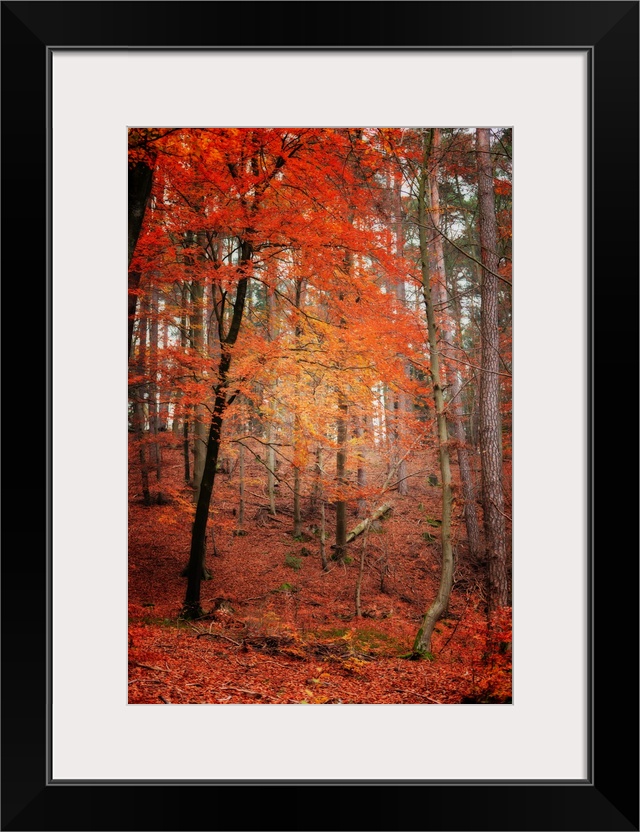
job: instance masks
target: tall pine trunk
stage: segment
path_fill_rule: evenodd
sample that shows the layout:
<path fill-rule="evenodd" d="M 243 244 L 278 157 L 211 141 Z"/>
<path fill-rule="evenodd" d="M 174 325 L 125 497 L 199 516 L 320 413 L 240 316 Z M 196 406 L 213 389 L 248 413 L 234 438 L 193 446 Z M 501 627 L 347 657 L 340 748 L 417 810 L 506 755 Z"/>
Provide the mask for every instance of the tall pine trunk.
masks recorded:
<path fill-rule="evenodd" d="M 395 431 L 396 451 L 400 458 L 397 467 L 398 491 L 399 495 L 407 495 L 409 491 L 409 481 L 407 477 L 407 462 L 402 452 L 403 448 L 402 438 L 406 429 L 404 425 L 404 414 L 410 410 L 410 402 L 408 396 L 403 391 L 399 391 L 397 398 L 396 424 Z M 395 233 L 396 254 L 398 258 L 403 257 L 404 247 L 404 233 L 402 219 L 403 215 L 402 208 L 402 173 L 399 169 L 395 175 L 394 189 Z M 402 276 L 395 286 L 395 294 L 402 309 L 406 308 L 406 291 L 404 279 Z M 405 378 L 409 379 L 409 365 L 407 360 L 403 357 L 403 370 Z"/>
<path fill-rule="evenodd" d="M 424 616 L 414 642 L 413 652 L 417 657 L 431 652 L 431 643 L 433 631 L 438 620 L 447 608 L 453 583 L 454 562 L 451 535 L 452 490 L 446 414 L 440 371 L 440 360 L 436 327 L 433 296 L 428 261 L 427 224 L 427 185 L 430 150 L 430 142 L 425 132 L 423 162 L 419 177 L 418 214 L 420 256 L 422 283 L 426 313 L 430 354 L 430 368 L 435 404 L 442 486 L 442 507 L 441 540 L 442 559 L 440 583 L 436 597 L 428 609 Z"/>
<path fill-rule="evenodd" d="M 498 314 L 498 247 L 489 129 L 477 128 L 476 139 L 479 192 L 479 220 L 482 268 L 481 313 L 482 368 L 480 388 L 480 440 L 484 521 L 489 585 L 489 610 L 494 610 L 509 603 L 508 562 L 505 527 L 502 476 L 502 451 L 499 370 L 500 352 Z"/>
<path fill-rule="evenodd" d="M 438 305 L 434 311 L 441 322 L 441 339 L 449 356 L 454 357 L 456 352 L 453 334 L 454 323 L 450 308 L 452 300 L 449 296 L 445 265 L 443 242 L 440 232 L 441 216 L 438 174 L 440 169 L 441 131 L 435 127 L 433 131 L 432 154 L 433 160 L 429 177 L 430 193 L 430 214 L 435 233 L 433 242 L 434 260 L 433 272 L 437 288 Z M 453 427 L 452 432 L 457 441 L 457 452 L 464 505 L 464 512 L 469 552 L 472 560 L 477 561 L 480 556 L 480 533 L 476 509 L 475 496 L 463 422 L 463 409 L 460 396 L 462 387 L 459 368 L 452 362 L 453 366 L 447 367 L 446 354 L 443 358 L 444 368 L 448 369 L 450 397 L 450 411 L 452 415 Z"/>

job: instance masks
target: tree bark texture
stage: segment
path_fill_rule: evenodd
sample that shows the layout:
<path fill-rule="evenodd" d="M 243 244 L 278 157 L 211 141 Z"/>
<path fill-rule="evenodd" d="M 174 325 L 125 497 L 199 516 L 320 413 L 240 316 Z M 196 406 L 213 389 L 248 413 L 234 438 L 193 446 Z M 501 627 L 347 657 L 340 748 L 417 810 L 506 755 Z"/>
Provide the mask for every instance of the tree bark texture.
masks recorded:
<path fill-rule="evenodd" d="M 427 185 L 431 138 L 425 133 L 423 163 L 419 178 L 418 213 L 420 256 L 422 283 L 427 321 L 430 356 L 430 369 L 435 403 L 442 485 L 442 511 L 441 538 L 442 560 L 441 575 L 437 595 L 425 614 L 414 642 L 413 653 L 418 656 L 431 652 L 432 635 L 436 623 L 447 608 L 453 583 L 454 561 L 451 536 L 452 488 L 445 404 L 441 382 L 440 365 L 433 298 L 429 268 L 427 232 Z"/>
<path fill-rule="evenodd" d="M 498 280 L 496 276 L 499 264 L 493 181 L 493 168 L 491 159 L 489 129 L 477 128 L 477 159 L 479 186 L 479 219 L 481 254 L 483 266 L 481 301 L 482 372 L 480 382 L 480 439 L 483 503 L 486 551 L 488 564 L 489 602 L 490 611 L 509 604 L 508 558 L 506 541 L 502 479 L 502 450 L 499 373 L 500 367 L 498 308 Z"/>

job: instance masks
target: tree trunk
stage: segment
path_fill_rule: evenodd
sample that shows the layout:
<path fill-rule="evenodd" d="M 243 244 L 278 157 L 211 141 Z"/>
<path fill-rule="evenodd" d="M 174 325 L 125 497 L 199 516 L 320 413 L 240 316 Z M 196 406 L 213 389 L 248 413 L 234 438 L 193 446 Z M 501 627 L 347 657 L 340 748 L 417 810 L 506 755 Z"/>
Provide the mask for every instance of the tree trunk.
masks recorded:
<path fill-rule="evenodd" d="M 137 303 L 137 291 L 139 287 L 141 276 L 140 271 L 128 271 L 128 355 L 131 356 L 131 352 L 133 339 L 133 333 L 135 318 Z"/>
<path fill-rule="evenodd" d="M 180 336 L 181 346 L 184 352 L 189 345 L 190 340 L 188 311 L 189 307 L 189 296 L 190 292 L 188 282 L 186 281 L 182 283 L 181 292 L 181 319 Z M 182 431 L 183 429 L 183 441 L 182 445 L 183 449 L 184 471 L 185 483 L 191 482 L 190 461 L 189 426 L 188 409 L 184 406 Z"/>
<path fill-rule="evenodd" d="M 338 449 L 336 457 L 336 477 L 339 489 L 343 492 L 346 486 L 346 455 L 348 406 L 341 395 L 339 405 L 339 415 L 337 421 L 337 437 Z M 342 560 L 346 553 L 345 549 L 347 529 L 347 504 L 346 499 L 342 498 L 336 501 L 336 542 L 334 548 L 333 560 Z"/>
<path fill-rule="evenodd" d="M 276 464 L 275 455 L 275 450 L 272 444 L 273 440 L 273 427 L 271 419 L 271 413 L 268 413 L 268 420 L 266 428 L 267 460 L 266 459 L 267 477 L 267 488 L 269 507 L 269 514 L 276 517 L 275 492 L 275 468 Z M 266 285 L 266 337 L 268 342 L 272 341 L 273 318 L 273 294 L 270 287 Z"/>
<path fill-rule="evenodd" d="M 300 493 L 301 483 L 301 479 L 299 449 L 299 444 L 301 440 L 301 432 L 299 428 L 299 418 L 298 413 L 294 410 L 293 417 L 293 456 L 294 476 L 293 489 L 294 487 L 293 502 L 293 536 L 300 536 L 302 532 L 301 505 L 301 497 Z M 300 312 L 304 288 L 304 278 L 298 278 L 296 282 L 295 291 L 295 306 L 298 313 Z M 299 316 L 296 320 L 295 331 L 295 344 L 297 349 L 302 333 Z"/>
<path fill-rule="evenodd" d="M 438 289 L 437 296 L 439 300 L 439 317 L 442 322 L 441 331 L 441 339 L 444 344 L 448 356 L 454 357 L 457 352 L 453 337 L 454 321 L 448 306 L 453 300 L 448 296 L 448 290 L 442 237 L 438 232 L 441 221 L 438 175 L 440 168 L 441 131 L 437 127 L 433 131 L 432 153 L 434 157 L 429 176 L 431 205 L 430 216 L 436 232 L 433 243 L 434 257 L 435 261 L 433 271 Z M 448 376 L 450 380 L 450 411 L 453 417 L 453 433 L 457 440 L 457 451 L 464 505 L 464 512 L 469 550 L 472 559 L 477 562 L 480 555 L 480 534 L 477 516 L 474 489 L 472 480 L 463 421 L 463 409 L 460 397 L 461 391 L 461 376 L 458 368 L 455 364 L 448 367 Z M 443 356 L 443 367 L 447 369 L 447 356 Z"/>
<path fill-rule="evenodd" d="M 478 397 L 474 395 L 468 409 L 467 432 L 467 438 L 472 450 L 473 470 L 472 487 L 474 498 L 474 514 L 477 506 L 476 494 L 481 492 L 478 473 L 480 465 L 478 418 Z M 469 219 L 467 210 L 462 212 L 464 221 L 466 236 L 470 246 L 473 243 L 478 259 L 481 258 L 480 244 L 475 241 L 477 235 L 475 227 Z M 481 291 L 482 281 L 482 268 L 475 260 L 468 264 L 471 273 L 475 278 L 475 289 L 479 295 Z M 464 204 L 464 199 L 457 174 L 455 178 L 457 195 L 460 205 Z M 456 304 L 456 316 L 461 345 L 462 345 L 461 331 L 461 316 L 459 304 Z M 480 350 L 476 348 L 476 340 L 479 340 L 479 328 L 476 324 L 472 331 L 478 335 L 474 340 L 474 346 L 471 354 L 480 354 Z M 478 550 L 482 549 L 480 543 L 478 543 Z"/>
<path fill-rule="evenodd" d="M 170 393 L 166 380 L 166 358 L 169 341 L 168 322 L 166 314 L 163 314 L 160 324 L 160 340 L 161 346 L 160 357 L 158 363 L 159 378 L 158 382 L 159 388 L 159 430 L 163 432 L 168 431 L 169 417 L 169 405 Z"/>
<path fill-rule="evenodd" d="M 205 463 L 193 526 L 188 571 L 188 584 L 182 614 L 186 618 L 196 618 L 202 615 L 200 600 L 201 583 L 206 555 L 205 545 L 209 511 L 214 486 L 224 413 L 229 402 L 227 398 L 228 375 L 232 356 L 231 349 L 236 342 L 243 314 L 248 281 L 248 273 L 252 256 L 252 246 L 246 241 L 242 241 L 240 270 L 241 274 L 236 291 L 232 320 L 226 335 L 220 330 L 221 356 L 218 371 L 218 379 L 214 392 L 214 401 L 206 452 Z"/>
<path fill-rule="evenodd" d="M 367 536 L 369 525 L 367 525 L 363 539 L 360 554 L 358 575 L 356 580 L 355 593 L 355 613 L 357 618 L 362 618 L 361 601 L 361 589 L 364 570 L 366 552 Z"/>
<path fill-rule="evenodd" d="M 399 495 L 406 496 L 409 492 L 409 481 L 407 477 L 407 463 L 402 452 L 403 448 L 402 439 L 405 428 L 403 420 L 404 416 L 409 410 L 410 405 L 407 395 L 401 391 L 397 394 L 396 405 L 397 410 L 396 415 L 395 437 L 396 453 L 401 457 L 397 465 L 398 491 Z M 402 219 L 402 173 L 399 169 L 395 175 L 394 191 L 395 201 L 395 232 L 396 254 L 399 259 L 403 256 L 404 248 L 404 233 Z M 406 305 L 406 292 L 404 280 L 402 277 L 395 285 L 395 292 L 399 305 L 404 309 Z M 409 378 L 409 364 L 403 357 L 403 369 L 405 378 Z"/>
<path fill-rule="evenodd" d="M 469 449 L 470 440 L 465 429 L 465 415 L 461 396 L 462 390 L 462 377 L 459 369 L 454 369 L 452 385 L 452 396 L 454 420 L 454 435 L 457 441 L 457 449 L 463 499 L 464 503 L 463 509 L 467 534 L 468 547 L 471 560 L 476 564 L 480 562 L 482 555 L 480 528 L 477 513 L 476 488 L 472 470 Z M 460 355 L 462 346 L 462 339 L 459 304 L 451 297 L 456 313 L 455 317 L 457 349 Z M 451 295 L 455 296 L 456 292 L 455 286 Z"/>
<path fill-rule="evenodd" d="M 128 177 L 128 266 L 130 266 L 142 226 L 147 203 L 151 193 L 153 177 L 153 170 L 146 162 L 141 161 L 129 168 Z M 131 353 L 133 326 L 137 303 L 137 295 L 135 291 L 139 286 L 140 272 L 129 272 L 128 321 L 128 353 Z"/>
<path fill-rule="evenodd" d="M 366 462 L 364 449 L 360 443 L 357 455 L 357 485 L 360 492 L 357 502 L 357 513 L 360 518 L 365 515 L 367 508 L 367 501 L 363 494 L 363 490 L 366 486 L 367 481 L 366 470 Z M 365 431 L 359 421 L 356 428 L 356 435 L 358 439 L 362 440 Z"/>
<path fill-rule="evenodd" d="M 194 501 L 197 505 L 206 460 L 207 448 L 207 428 L 205 420 L 206 407 L 201 403 L 194 405 L 193 414 L 193 443 L 194 460 L 193 469 Z M 192 348 L 202 358 L 205 354 L 204 325 L 204 284 L 194 280 L 191 284 L 191 328 Z"/>
<path fill-rule="evenodd" d="M 337 440 L 338 447 L 336 457 L 336 476 L 340 497 L 336 502 L 336 539 L 333 556 L 334 560 L 342 561 L 347 552 L 345 548 L 347 528 L 347 504 L 345 492 L 347 484 L 346 475 L 346 467 L 348 432 L 348 405 L 344 391 L 340 390 L 338 396 L 338 416 L 336 424 Z M 344 259 L 344 271 L 347 276 L 352 272 L 352 253 L 347 249 Z M 355 215 L 354 210 L 350 207 L 348 220 L 351 225 Z M 346 322 L 342 316 L 339 326 L 344 327 Z M 345 298 L 341 292 L 338 299 L 342 302 Z"/>
<path fill-rule="evenodd" d="M 430 372 L 432 380 L 438 435 L 440 466 L 442 485 L 442 514 L 441 535 L 442 563 L 440 583 L 436 597 L 425 614 L 415 639 L 413 649 L 414 655 L 418 656 L 431 653 L 431 641 L 435 624 L 447 608 L 453 583 L 454 560 L 451 539 L 451 521 L 452 499 L 451 477 L 445 404 L 441 382 L 439 357 L 433 300 L 428 262 L 427 239 L 427 195 L 426 190 L 429 164 L 430 143 L 425 132 L 423 165 L 419 177 L 418 214 L 420 254 L 422 281 L 427 321 L 430 352 Z"/>
<path fill-rule="evenodd" d="M 148 448 L 145 433 L 145 410 L 144 405 L 145 393 L 147 386 L 142 380 L 147 373 L 147 345 L 149 304 L 148 295 L 144 294 L 140 307 L 139 336 L 139 346 L 137 362 L 137 374 L 140 380 L 139 384 L 134 389 L 134 430 L 139 446 L 139 458 L 141 473 L 141 478 L 144 506 L 150 506 L 152 502 L 149 480 Z"/>
<path fill-rule="evenodd" d="M 149 469 L 146 448 L 144 441 L 144 432 L 143 428 L 144 422 L 144 408 L 141 400 L 137 396 L 134 405 L 134 431 L 139 444 L 139 448 L 138 453 L 141 472 L 141 480 L 143 499 L 144 506 L 150 506 L 152 502 L 149 481 Z"/>
<path fill-rule="evenodd" d="M 315 512 L 320 501 L 321 495 L 321 485 L 322 467 L 321 462 L 322 450 L 320 446 L 317 446 L 315 452 L 314 479 L 310 503 L 310 508 Z"/>
<path fill-rule="evenodd" d="M 266 430 L 267 456 L 266 466 L 267 470 L 267 488 L 269 507 L 269 514 L 276 517 L 275 490 L 275 450 L 272 443 L 273 439 L 273 427 L 269 419 Z"/>
<path fill-rule="evenodd" d="M 238 529 L 242 530 L 244 526 L 245 510 L 245 449 L 244 444 L 240 444 L 239 453 L 239 498 L 238 521 Z"/>
<path fill-rule="evenodd" d="M 373 522 L 387 514 L 393 507 L 391 503 L 386 503 L 379 507 L 367 518 L 362 521 L 350 531 L 348 533 L 345 537 L 345 544 L 349 544 L 357 537 L 368 530 Z M 335 545 L 331 547 L 336 549 Z"/>
<path fill-rule="evenodd" d="M 502 451 L 499 372 L 500 352 L 498 316 L 498 272 L 497 237 L 489 129 L 479 127 L 476 134 L 479 189 L 479 217 L 482 269 L 481 309 L 482 370 L 480 388 L 480 438 L 483 502 L 486 549 L 488 562 L 489 606 L 490 611 L 509 604 L 508 561 L 505 529 L 502 478 Z"/>
<path fill-rule="evenodd" d="M 151 449 L 151 463 L 155 470 L 157 482 L 161 480 L 161 460 L 158 439 L 158 353 L 159 324 L 158 319 L 159 312 L 158 291 L 157 286 L 153 285 L 151 291 L 151 301 L 149 335 L 149 372 L 150 380 L 148 390 L 149 433 L 152 438 Z"/>
<path fill-rule="evenodd" d="M 326 552 L 326 520 L 325 503 L 324 496 L 321 500 L 320 509 L 320 545 L 321 565 L 324 572 L 328 571 L 328 562 Z"/>
<path fill-rule="evenodd" d="M 478 563 L 481 557 L 481 543 L 480 530 L 476 508 L 476 498 L 467 443 L 467 439 L 463 421 L 464 416 L 462 406 L 459 400 L 461 388 L 461 381 L 459 372 L 453 371 L 452 396 L 456 396 L 456 403 L 454 407 L 454 420 L 453 432 L 457 442 L 457 451 L 463 500 L 464 504 L 463 510 L 467 535 L 467 539 L 470 557 L 474 563 Z"/>
<path fill-rule="evenodd" d="M 387 469 L 387 473 L 396 470 L 397 462 L 396 431 L 396 423 L 395 402 L 393 393 L 389 385 L 383 381 L 384 420 L 385 434 L 385 441 L 388 459 Z"/>
<path fill-rule="evenodd" d="M 300 471 L 298 466 L 294 466 L 294 472 L 293 487 L 294 491 L 293 496 L 293 536 L 300 536 L 302 533 L 302 525 L 300 501 L 300 490 L 301 484 Z"/>

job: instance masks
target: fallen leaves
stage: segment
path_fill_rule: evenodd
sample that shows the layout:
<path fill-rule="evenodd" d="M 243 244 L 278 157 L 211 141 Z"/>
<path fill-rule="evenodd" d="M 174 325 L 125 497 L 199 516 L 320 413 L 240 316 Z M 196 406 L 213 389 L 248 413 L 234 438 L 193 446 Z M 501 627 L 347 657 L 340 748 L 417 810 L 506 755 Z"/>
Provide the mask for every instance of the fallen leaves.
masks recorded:
<path fill-rule="evenodd" d="M 129 643 L 129 703 L 136 704 L 448 704 L 466 702 L 508 702 L 511 696 L 511 648 L 510 610 L 503 611 L 489 630 L 480 599 L 470 590 L 453 592 L 449 619 L 441 619 L 434 640 L 435 661 L 407 661 L 419 619 L 437 586 L 437 553 L 421 539 L 425 511 L 435 516 L 438 507 L 425 485 L 419 497 L 397 498 L 395 513 L 385 523 L 384 547 L 394 573 L 385 575 L 384 593 L 374 557 L 367 562 L 362 588 L 363 611 L 369 614 L 358 620 L 354 614 L 354 590 L 358 564 L 332 566 L 327 574 L 322 572 L 315 539 L 304 543 L 311 554 L 303 558 L 293 586 L 290 569 L 284 564 L 284 552 L 298 550 L 287 527 L 267 536 L 262 528 L 247 528 L 248 535 L 236 536 L 218 526 L 214 510 L 213 523 L 219 557 L 207 557 L 213 576 L 204 618 L 194 622 L 181 621 L 178 615 L 186 583 L 181 573 L 189 547 L 189 522 L 159 527 L 154 520 L 159 507 L 130 506 Z M 233 481 L 220 480 L 218 505 L 234 506 Z M 165 449 L 165 458 L 179 460 L 179 450 Z"/>

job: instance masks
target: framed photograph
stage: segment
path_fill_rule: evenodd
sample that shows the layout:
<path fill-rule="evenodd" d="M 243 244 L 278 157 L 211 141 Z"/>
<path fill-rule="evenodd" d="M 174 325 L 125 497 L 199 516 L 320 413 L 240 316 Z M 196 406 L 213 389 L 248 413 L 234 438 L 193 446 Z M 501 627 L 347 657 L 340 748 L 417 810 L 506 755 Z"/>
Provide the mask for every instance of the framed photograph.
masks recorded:
<path fill-rule="evenodd" d="M 4 231 L 3 265 L 12 322 L 42 336 L 38 350 L 26 350 L 33 338 L 12 338 L 4 383 L 21 410 L 9 420 L 30 486 L 11 485 L 14 512 L 37 506 L 47 520 L 41 536 L 20 520 L 3 559 L 3 830 L 264 829 L 638 830 L 637 545 L 631 547 L 623 462 L 629 457 L 629 388 L 636 343 L 638 268 L 638 2 L 572 2 L 290 2 L 2 2 Z M 399 214 L 438 226 L 437 187 L 422 215 L 419 202 L 434 180 L 433 144 L 472 150 L 477 137 L 503 142 L 506 172 L 493 174 L 509 193 L 513 157 L 513 244 L 493 266 L 480 256 L 477 267 L 513 285 L 513 504 L 503 513 L 513 525 L 513 688 L 472 688 L 429 702 L 424 689 L 398 683 L 381 696 L 321 692 L 323 669 L 297 692 L 287 686 L 293 656 L 264 651 L 263 630 L 238 640 L 220 623 L 227 598 L 213 598 L 215 617 L 183 616 L 200 635 L 221 637 L 235 674 L 224 677 L 225 701 L 201 697 L 186 670 L 176 699 L 152 679 L 170 669 L 136 652 L 134 672 L 127 676 L 128 621 L 135 581 L 128 572 L 127 447 L 148 429 L 150 454 L 162 422 L 145 393 L 127 419 L 127 350 L 153 338 L 170 352 L 173 337 L 185 356 L 194 343 L 180 343 L 181 298 L 158 305 L 149 289 L 148 321 L 163 310 L 166 332 L 130 332 L 124 311 L 127 230 L 127 153 L 162 141 L 165 153 L 188 150 L 165 174 L 164 198 L 197 214 L 197 189 L 179 194 L 188 165 L 212 177 L 212 160 L 226 154 L 230 185 L 239 174 L 229 156 L 238 139 L 260 131 L 263 171 L 246 168 L 254 198 L 265 181 L 295 190 L 302 178 L 287 180 L 279 156 L 268 149 L 268 131 L 289 126 L 316 133 L 327 159 L 300 172 L 307 191 L 332 181 L 337 199 L 369 169 L 397 184 Z M 184 236 L 193 216 L 177 231 L 168 228 L 160 255 L 149 232 L 145 252 L 197 273 L 200 244 L 221 271 L 219 301 L 225 294 L 224 275 L 250 261 L 226 242 Z M 301 312 L 282 286 L 301 262 L 280 257 L 277 277 L 268 277 L 276 240 L 313 215 L 313 202 L 297 202 L 283 227 L 265 225 L 255 317 L 269 316 L 270 290 Z M 303 529 L 282 573 L 274 572 L 278 604 L 294 603 L 297 575 L 304 572 Z M 365 244 L 332 225 L 344 262 L 330 262 L 323 291 L 331 296 L 330 273 L 357 271 Z M 166 397 L 165 426 L 176 437 L 187 417 L 189 391 L 176 377 Z M 278 667 L 279 683 L 242 673 L 242 649 Z M 361 644 L 340 667 L 375 689 Z M 373 295 L 355 279 L 349 285 L 365 330 Z M 239 419 L 254 419 L 264 400 L 251 399 L 245 372 L 230 393 L 254 402 Z M 433 160 L 421 189 L 411 189 L 407 172 L 419 158 Z M 381 636 L 385 611 L 368 609 L 358 593 L 355 604 Z M 148 559 L 166 557 L 149 536 L 136 542 Z M 152 618 L 157 597 L 135 595 L 136 610 Z M 336 173 L 338 158 L 359 158 L 360 173 Z M 383 396 L 368 425 L 387 424 Z M 271 464 L 248 442 L 257 466 Z M 219 324 L 229 336 L 234 309 Z M 309 275 L 323 268 L 309 253 Z M 383 155 L 399 167 L 376 168 Z M 444 516 L 427 533 L 437 537 Z M 198 565 L 192 551 L 189 582 Z"/>

